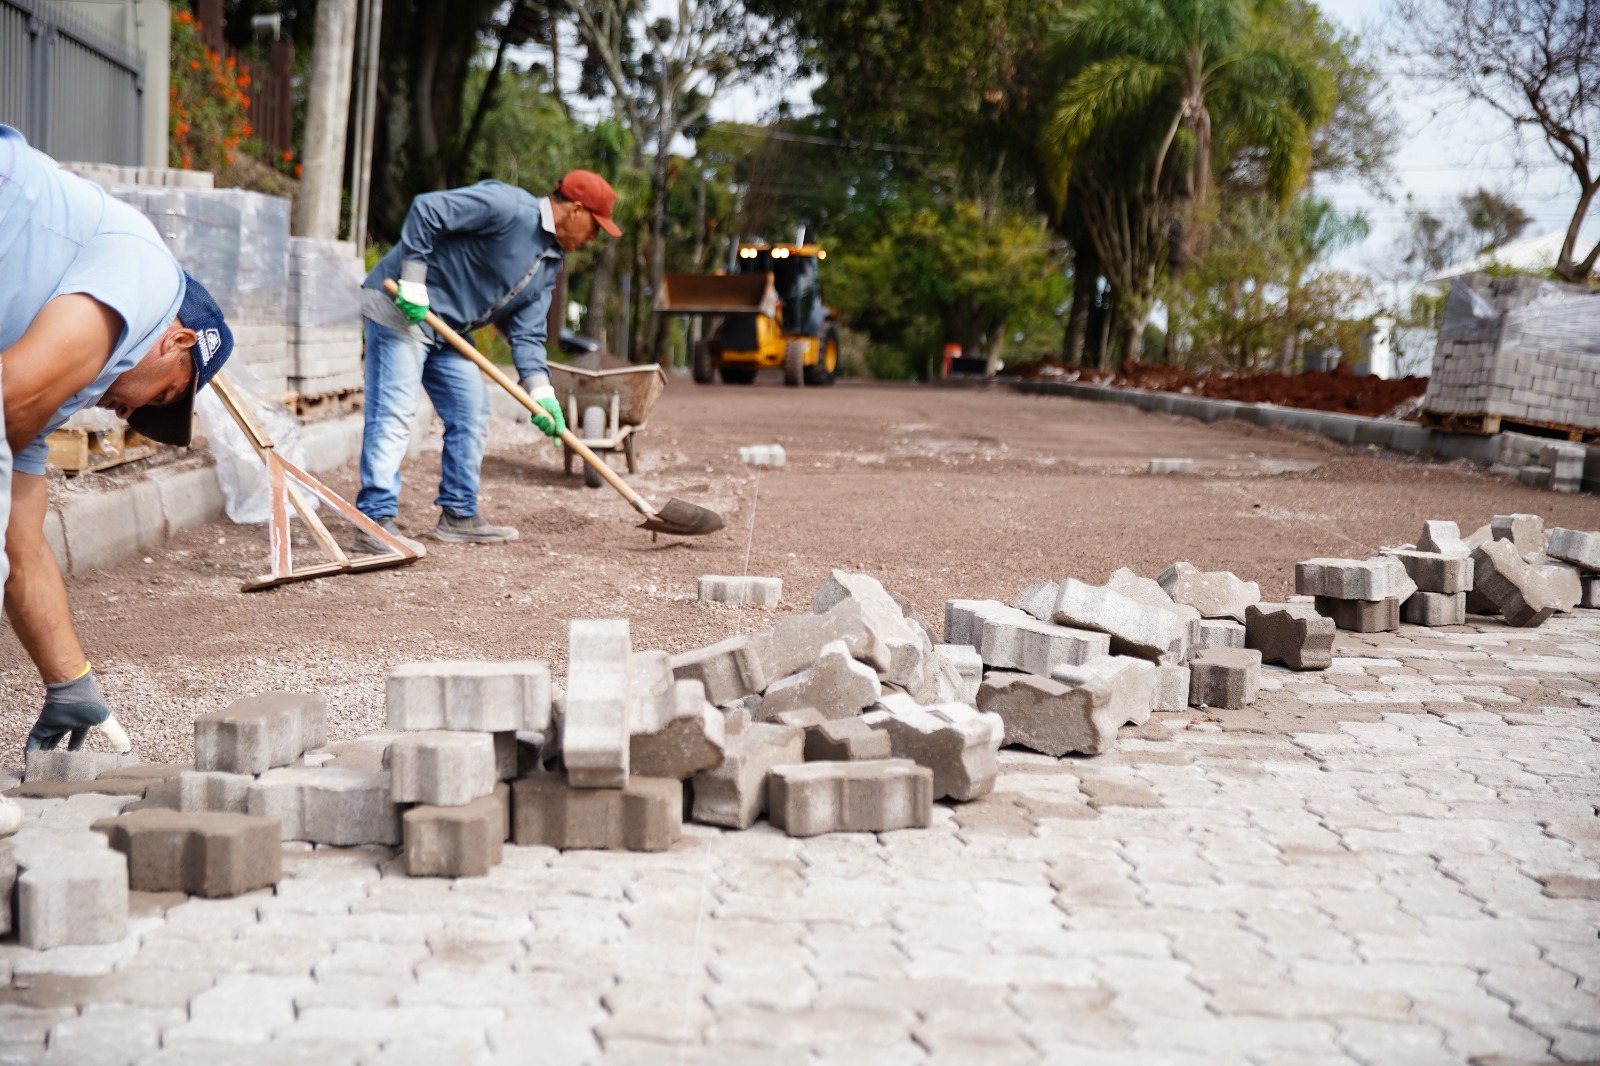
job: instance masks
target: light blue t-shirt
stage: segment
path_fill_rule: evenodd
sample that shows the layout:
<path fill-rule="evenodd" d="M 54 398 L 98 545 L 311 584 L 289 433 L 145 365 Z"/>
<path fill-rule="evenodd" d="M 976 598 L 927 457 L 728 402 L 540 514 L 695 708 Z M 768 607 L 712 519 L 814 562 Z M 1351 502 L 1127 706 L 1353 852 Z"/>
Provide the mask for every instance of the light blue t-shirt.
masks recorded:
<path fill-rule="evenodd" d="M 48 451 L 45 437 L 77 411 L 96 402 L 119 376 L 136 365 L 176 317 L 184 291 L 184 273 L 149 221 L 131 207 L 107 196 L 100 186 L 59 169 L 50 158 L 30 148 L 20 132 L 0 124 L 0 352 L 19 340 L 48 301 L 58 296 L 82 292 L 118 312 L 124 328 L 105 367 L 91 384 L 67 400 L 52 416 L 37 438 L 15 454 L 15 470 L 42 475 Z"/>

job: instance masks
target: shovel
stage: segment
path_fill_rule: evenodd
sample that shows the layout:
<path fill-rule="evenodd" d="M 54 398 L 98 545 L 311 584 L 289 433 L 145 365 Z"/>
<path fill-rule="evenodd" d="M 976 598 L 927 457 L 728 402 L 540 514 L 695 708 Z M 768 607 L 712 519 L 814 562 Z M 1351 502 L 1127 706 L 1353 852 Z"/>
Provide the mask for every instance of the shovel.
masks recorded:
<path fill-rule="evenodd" d="M 722 516 L 706 508 L 672 497 L 658 511 L 648 503 L 587 446 L 569 430 L 563 429 L 559 437 L 565 445 L 585 461 L 646 519 L 640 527 L 653 533 L 680 536 L 701 536 L 720 530 L 725 525 Z M 520 385 L 430 310 L 423 321 L 462 355 L 473 362 L 531 413 L 547 417 L 547 412 L 531 399 Z M 384 286 L 391 296 L 399 293 L 395 281 L 385 279 Z"/>

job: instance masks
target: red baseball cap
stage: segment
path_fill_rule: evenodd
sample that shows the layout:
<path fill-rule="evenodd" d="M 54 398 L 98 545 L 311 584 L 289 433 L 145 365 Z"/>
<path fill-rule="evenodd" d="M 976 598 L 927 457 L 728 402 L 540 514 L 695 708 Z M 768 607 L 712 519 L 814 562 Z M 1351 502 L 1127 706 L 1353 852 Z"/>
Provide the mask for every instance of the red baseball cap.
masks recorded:
<path fill-rule="evenodd" d="M 613 237 L 619 237 L 623 234 L 612 218 L 612 209 L 616 199 L 616 192 L 606 180 L 596 173 L 581 169 L 568 172 L 556 186 L 556 190 L 569 200 L 585 207 L 595 218 L 601 229 Z"/>

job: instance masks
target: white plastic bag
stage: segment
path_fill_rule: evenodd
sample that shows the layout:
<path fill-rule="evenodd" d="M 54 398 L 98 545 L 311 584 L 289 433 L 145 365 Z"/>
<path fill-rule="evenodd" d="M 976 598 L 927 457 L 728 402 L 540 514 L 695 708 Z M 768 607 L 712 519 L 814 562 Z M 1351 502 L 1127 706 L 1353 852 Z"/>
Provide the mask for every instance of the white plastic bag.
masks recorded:
<path fill-rule="evenodd" d="M 196 398 L 195 409 L 214 456 L 219 484 L 223 493 L 227 517 L 236 524 L 261 524 L 270 519 L 271 502 L 265 465 L 213 390 L 205 389 Z M 229 367 L 229 377 L 237 391 L 250 405 L 258 421 L 274 443 L 274 449 L 290 462 L 304 469 L 306 460 L 295 417 L 284 404 L 262 398 L 241 368 Z M 302 492 L 314 509 L 320 503 L 310 492 Z"/>

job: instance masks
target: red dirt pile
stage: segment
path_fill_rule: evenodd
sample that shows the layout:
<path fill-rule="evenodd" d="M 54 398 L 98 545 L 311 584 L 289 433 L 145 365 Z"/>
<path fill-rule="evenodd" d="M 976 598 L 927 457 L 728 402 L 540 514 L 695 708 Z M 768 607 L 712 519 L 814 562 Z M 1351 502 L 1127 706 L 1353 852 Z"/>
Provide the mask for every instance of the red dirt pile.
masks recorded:
<path fill-rule="evenodd" d="M 1357 374 L 1344 363 L 1331 372 L 1311 371 L 1293 375 L 1270 373 L 1244 374 L 1202 374 L 1176 368 L 1129 361 L 1120 372 L 1092 370 L 1067 366 L 1059 361 L 1049 360 L 1006 368 L 1002 376 L 1025 380 L 1074 380 L 1086 383 L 1172 392 L 1234 401 L 1271 403 L 1276 405 L 1379 417 L 1426 392 L 1427 378 L 1419 377 L 1387 379 Z"/>

